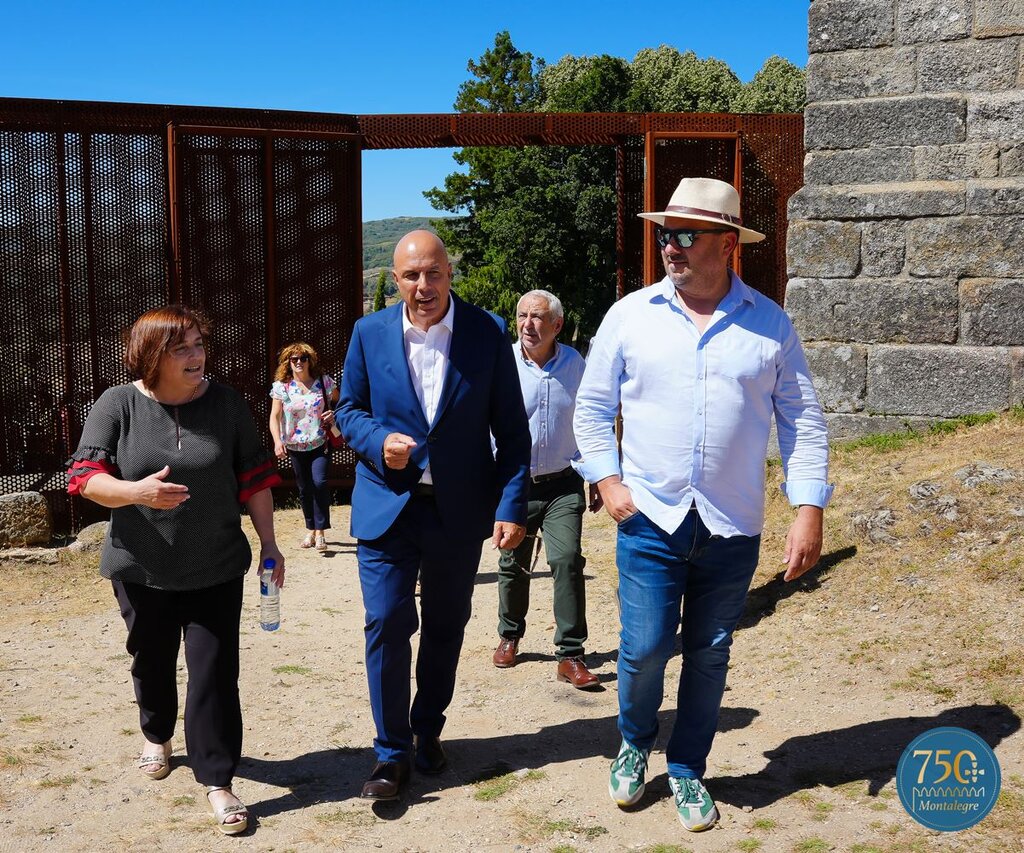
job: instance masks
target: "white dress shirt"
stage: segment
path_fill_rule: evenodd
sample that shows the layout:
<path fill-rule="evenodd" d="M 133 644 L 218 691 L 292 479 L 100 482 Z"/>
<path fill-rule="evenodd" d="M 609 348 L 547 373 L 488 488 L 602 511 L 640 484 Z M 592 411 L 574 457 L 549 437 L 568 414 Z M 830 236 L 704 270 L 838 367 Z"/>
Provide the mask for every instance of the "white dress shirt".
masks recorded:
<path fill-rule="evenodd" d="M 619 474 L 637 508 L 669 534 L 678 528 L 693 503 L 712 535 L 760 535 L 764 516 L 765 461 L 771 421 L 774 413 L 786 482 L 782 486 L 792 505 L 825 506 L 829 500 L 827 431 L 800 342 L 786 312 L 731 273 L 730 288 L 702 333 L 684 312 L 670 278 L 626 296 L 611 307 L 595 336 L 577 398 L 574 429 L 582 459 L 581 472 L 590 483 Z M 621 403 L 623 426 L 621 462 L 613 425 Z"/>
<path fill-rule="evenodd" d="M 407 310 L 403 308 L 402 317 L 404 343 L 412 384 L 429 426 L 432 425 L 436 416 L 448 365 L 451 341 L 453 330 L 454 302 L 449 295 L 447 311 L 441 320 L 424 331 L 413 325 L 407 316 Z M 423 484 L 433 484 L 428 463 L 420 480 Z"/>

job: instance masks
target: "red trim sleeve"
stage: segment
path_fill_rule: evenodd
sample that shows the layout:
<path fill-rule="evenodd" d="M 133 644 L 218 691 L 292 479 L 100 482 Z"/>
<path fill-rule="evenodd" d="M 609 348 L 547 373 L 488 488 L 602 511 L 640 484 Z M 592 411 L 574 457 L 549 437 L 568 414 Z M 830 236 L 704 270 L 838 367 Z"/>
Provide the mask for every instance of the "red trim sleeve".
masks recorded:
<path fill-rule="evenodd" d="M 275 460 L 268 460 L 264 463 L 238 475 L 239 487 L 238 499 L 240 503 L 245 503 L 255 494 L 265 489 L 280 485 L 282 480 L 276 468 Z"/>
<path fill-rule="evenodd" d="M 82 487 L 90 478 L 100 473 L 107 473 L 115 476 L 118 470 L 108 462 L 102 461 L 76 460 L 75 464 L 68 470 L 69 478 L 67 490 L 70 495 L 80 495 Z"/>

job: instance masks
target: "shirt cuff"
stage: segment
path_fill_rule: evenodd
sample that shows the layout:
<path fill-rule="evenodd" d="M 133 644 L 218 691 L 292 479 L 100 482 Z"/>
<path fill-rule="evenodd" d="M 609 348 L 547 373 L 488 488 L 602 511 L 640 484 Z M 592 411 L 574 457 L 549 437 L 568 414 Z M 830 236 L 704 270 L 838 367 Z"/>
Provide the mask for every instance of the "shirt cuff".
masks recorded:
<path fill-rule="evenodd" d="M 116 467 L 105 461 L 77 460 L 68 472 L 69 478 L 67 490 L 70 495 L 77 495 L 81 493 L 82 486 L 92 477 L 100 473 L 106 473 L 116 476 L 117 472 Z"/>
<path fill-rule="evenodd" d="M 780 484 L 780 489 L 787 497 L 792 506 L 809 505 L 825 508 L 828 504 L 834 490 L 834 485 L 815 480 L 792 480 Z"/>
<path fill-rule="evenodd" d="M 588 483 L 596 483 L 610 476 L 616 475 L 621 476 L 621 469 L 617 450 L 584 459 L 573 465 Z"/>
<path fill-rule="evenodd" d="M 260 491 L 271 487 L 280 485 L 282 481 L 277 469 L 275 460 L 268 460 L 254 468 L 238 475 L 239 490 L 238 495 L 238 501 L 243 504 Z"/>

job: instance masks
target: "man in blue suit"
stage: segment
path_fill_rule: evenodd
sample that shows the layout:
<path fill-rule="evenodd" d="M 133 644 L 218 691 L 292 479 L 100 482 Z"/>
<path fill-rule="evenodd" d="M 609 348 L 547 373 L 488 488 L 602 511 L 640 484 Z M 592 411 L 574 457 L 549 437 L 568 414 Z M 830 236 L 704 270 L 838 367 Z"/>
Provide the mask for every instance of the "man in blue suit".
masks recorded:
<path fill-rule="evenodd" d="M 408 778 L 412 756 L 419 771 L 439 774 L 447 764 L 440 737 L 451 698 L 483 540 L 490 535 L 492 548 L 515 548 L 525 536 L 531 440 L 515 364 L 502 321 L 450 293 L 452 269 L 442 240 L 428 231 L 412 231 L 396 245 L 393 272 L 402 302 L 357 321 L 346 357 L 337 420 L 346 441 L 359 457 L 352 500 L 351 532 L 358 540 L 359 575 L 365 609 L 366 665 L 371 705 L 377 734 L 374 745 L 378 760 L 361 794 L 373 800 L 395 800 Z M 421 630 L 416 666 L 416 695 L 410 704 L 411 637 L 418 625 L 414 593 L 419 575 Z"/>

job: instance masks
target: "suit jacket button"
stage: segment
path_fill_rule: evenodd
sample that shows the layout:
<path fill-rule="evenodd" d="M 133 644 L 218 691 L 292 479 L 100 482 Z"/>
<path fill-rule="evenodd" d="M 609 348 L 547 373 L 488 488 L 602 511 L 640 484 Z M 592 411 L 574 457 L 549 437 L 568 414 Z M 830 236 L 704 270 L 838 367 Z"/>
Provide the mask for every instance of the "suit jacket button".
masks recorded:
<path fill-rule="evenodd" d="M 431 434 L 427 436 L 427 440 L 428 444 L 430 444 L 435 443 L 436 439 L 435 435 Z"/>

